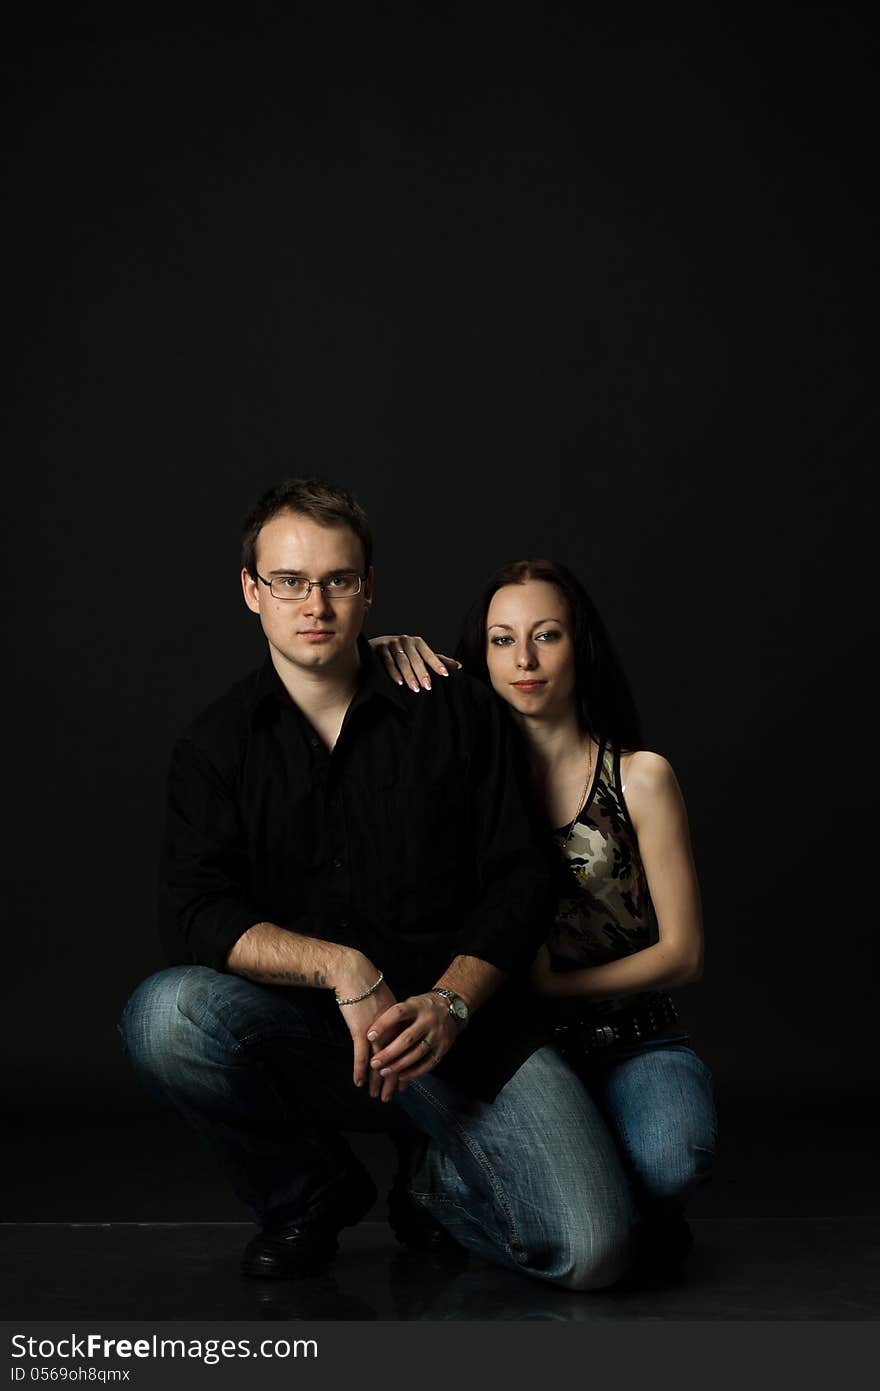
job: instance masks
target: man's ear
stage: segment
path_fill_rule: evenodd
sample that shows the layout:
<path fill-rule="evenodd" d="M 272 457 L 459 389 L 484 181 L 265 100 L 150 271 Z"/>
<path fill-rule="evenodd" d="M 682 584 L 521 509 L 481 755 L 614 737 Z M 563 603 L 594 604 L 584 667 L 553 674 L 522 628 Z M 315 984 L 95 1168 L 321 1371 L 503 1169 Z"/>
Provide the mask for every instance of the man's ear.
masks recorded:
<path fill-rule="evenodd" d="M 363 599 L 364 605 L 367 609 L 372 605 L 374 588 L 374 570 L 371 565 L 364 580 L 363 591 Z"/>
<path fill-rule="evenodd" d="M 241 580 L 244 600 L 248 608 L 253 612 L 259 614 L 260 610 L 260 582 L 254 578 L 247 569 L 243 568 L 241 572 Z"/>

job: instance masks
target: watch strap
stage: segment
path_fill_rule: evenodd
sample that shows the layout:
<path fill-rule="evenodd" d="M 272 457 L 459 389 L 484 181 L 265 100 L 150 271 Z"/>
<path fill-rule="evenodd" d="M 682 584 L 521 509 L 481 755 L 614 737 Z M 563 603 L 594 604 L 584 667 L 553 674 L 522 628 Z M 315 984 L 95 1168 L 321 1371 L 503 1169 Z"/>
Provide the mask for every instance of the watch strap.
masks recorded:
<path fill-rule="evenodd" d="M 446 987 L 432 987 L 430 993 L 436 993 L 445 999 L 450 1013 L 460 1027 L 464 1027 L 468 1020 L 470 1011 L 466 1002 L 455 992 Z"/>

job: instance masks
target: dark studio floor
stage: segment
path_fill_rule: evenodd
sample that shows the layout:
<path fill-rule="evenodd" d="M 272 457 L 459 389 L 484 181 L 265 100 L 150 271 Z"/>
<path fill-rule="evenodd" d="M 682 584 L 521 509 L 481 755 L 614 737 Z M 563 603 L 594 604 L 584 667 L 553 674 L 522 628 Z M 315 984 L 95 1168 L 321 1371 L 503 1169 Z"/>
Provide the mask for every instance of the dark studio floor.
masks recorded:
<path fill-rule="evenodd" d="M 482 1320 L 874 1320 L 880 1317 L 880 1207 L 876 1195 L 876 1128 L 868 1121 L 853 1123 L 851 1107 L 805 1099 L 729 1100 L 723 1109 L 724 1145 L 715 1182 L 698 1196 L 691 1213 L 697 1245 L 682 1275 L 638 1288 L 576 1296 L 472 1260 L 463 1270 L 436 1269 L 426 1259 L 399 1254 L 386 1224 L 382 1199 L 362 1225 L 343 1234 L 341 1254 L 330 1276 L 296 1283 L 252 1281 L 238 1275 L 238 1256 L 253 1229 L 202 1151 L 176 1118 L 158 1111 L 77 1118 L 55 1107 L 52 1125 L 40 1129 L 29 1112 L 20 1112 L 12 1138 L 13 1166 L 2 1230 L 5 1318 L 199 1319 Z M 382 1138 L 355 1142 L 383 1192 L 390 1173 L 390 1148 Z"/>

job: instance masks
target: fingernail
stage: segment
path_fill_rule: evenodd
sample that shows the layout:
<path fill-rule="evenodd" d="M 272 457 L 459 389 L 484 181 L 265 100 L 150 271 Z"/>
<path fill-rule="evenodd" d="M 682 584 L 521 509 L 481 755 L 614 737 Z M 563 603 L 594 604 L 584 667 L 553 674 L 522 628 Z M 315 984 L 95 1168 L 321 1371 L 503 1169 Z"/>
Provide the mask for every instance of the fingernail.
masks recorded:
<path fill-rule="evenodd" d="M 431 682 L 429 678 L 425 678 L 424 685 L 425 690 L 431 690 Z"/>
<path fill-rule="evenodd" d="M 380 1069 L 379 1074 L 380 1076 L 385 1077 L 390 1072 L 389 1068 L 385 1067 Z"/>
<path fill-rule="evenodd" d="M 373 1041 L 376 1039 L 377 1035 L 378 1034 L 374 1031 L 367 1033 L 368 1040 Z"/>
<path fill-rule="evenodd" d="M 398 677 L 397 679 L 396 677 L 396 684 L 398 684 L 398 686 L 403 686 L 404 682 L 403 683 L 403 679 Z"/>
<path fill-rule="evenodd" d="M 418 683 L 416 682 L 411 684 L 410 688 L 413 692 L 418 693 L 421 689 Z"/>
<path fill-rule="evenodd" d="M 448 676 L 449 674 L 447 667 L 443 667 L 441 674 L 444 676 Z"/>
<path fill-rule="evenodd" d="M 356 1082 L 355 1080 L 355 1086 L 358 1087 L 362 1087 L 363 1083 L 361 1080 L 357 1080 Z"/>

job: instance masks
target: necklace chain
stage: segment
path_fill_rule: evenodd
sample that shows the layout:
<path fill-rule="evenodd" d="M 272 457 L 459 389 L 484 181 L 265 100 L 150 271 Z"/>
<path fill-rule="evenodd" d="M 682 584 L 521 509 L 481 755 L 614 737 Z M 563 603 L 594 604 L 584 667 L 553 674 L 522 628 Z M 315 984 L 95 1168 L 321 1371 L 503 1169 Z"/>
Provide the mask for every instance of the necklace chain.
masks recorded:
<path fill-rule="evenodd" d="M 591 779 L 593 763 L 592 739 L 588 747 L 587 770 L 585 782 L 573 817 L 561 842 L 562 846 L 567 845 L 570 839 L 579 815 L 586 801 Z"/>

